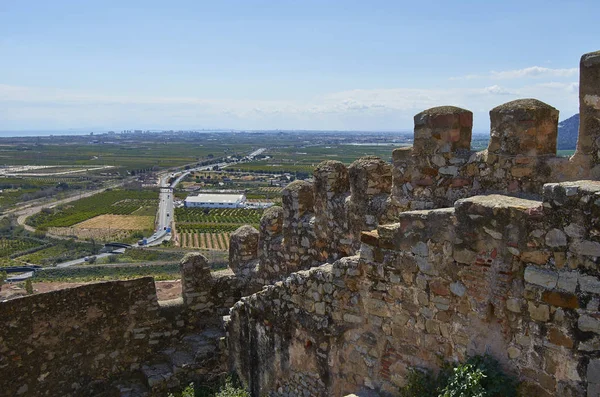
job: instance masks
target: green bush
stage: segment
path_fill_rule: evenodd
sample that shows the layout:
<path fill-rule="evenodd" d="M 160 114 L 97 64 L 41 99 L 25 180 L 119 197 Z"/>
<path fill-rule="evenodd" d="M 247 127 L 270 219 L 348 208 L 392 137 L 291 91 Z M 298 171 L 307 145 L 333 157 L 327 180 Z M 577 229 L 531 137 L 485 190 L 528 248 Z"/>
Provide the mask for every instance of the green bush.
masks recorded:
<path fill-rule="evenodd" d="M 502 372 L 498 362 L 488 354 L 470 357 L 464 364 L 446 364 L 436 377 L 430 371 L 411 369 L 408 374 L 406 384 L 400 391 L 400 397 L 429 397 L 433 396 L 442 397 L 513 397 L 517 395 L 517 382 Z"/>
<path fill-rule="evenodd" d="M 182 391 L 176 394 L 170 393 L 167 397 L 250 397 L 250 393 L 243 388 L 237 385 L 237 383 L 231 377 L 227 377 L 224 381 L 220 379 L 219 383 L 222 385 L 217 389 L 213 389 L 213 387 L 207 386 L 202 386 L 196 387 L 192 382 Z"/>
<path fill-rule="evenodd" d="M 215 395 L 215 397 L 250 397 L 250 393 L 244 389 L 236 386 L 232 380 L 228 378 L 225 383 L 225 384 Z"/>

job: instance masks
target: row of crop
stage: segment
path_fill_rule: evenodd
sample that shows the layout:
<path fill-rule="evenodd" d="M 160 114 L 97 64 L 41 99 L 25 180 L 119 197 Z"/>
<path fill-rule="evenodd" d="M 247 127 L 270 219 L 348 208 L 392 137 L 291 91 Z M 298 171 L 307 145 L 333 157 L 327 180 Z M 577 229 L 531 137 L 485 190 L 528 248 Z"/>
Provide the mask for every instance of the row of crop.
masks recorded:
<path fill-rule="evenodd" d="M 9 257 L 18 254 L 27 252 L 31 249 L 41 247 L 42 245 L 40 242 L 27 239 L 23 239 L 19 238 L 15 239 L 9 238 L 0 238 L 0 257 Z"/>
<path fill-rule="evenodd" d="M 157 209 L 158 201 L 158 193 L 154 191 L 120 190 L 111 190 L 85 198 L 76 201 L 53 209 L 44 209 L 39 213 L 27 219 L 27 223 L 32 226 L 39 228 L 58 227 L 64 227 L 71 226 L 99 215 L 107 214 L 128 215 L 142 207 L 147 206 L 152 206 Z"/>
<path fill-rule="evenodd" d="M 175 211 L 175 217 L 178 222 L 193 223 L 235 223 L 239 224 L 254 223 L 259 223 L 263 210 L 258 209 L 240 209 L 218 210 L 210 210 L 206 211 L 199 208 L 177 208 Z"/>
<path fill-rule="evenodd" d="M 180 245 L 183 248 L 193 248 L 202 249 L 219 250 L 223 251 L 229 249 L 229 241 L 230 233 L 204 233 L 184 232 L 179 233 Z"/>
<path fill-rule="evenodd" d="M 176 226 L 178 232 L 184 233 L 211 233 L 232 232 L 239 228 L 242 224 L 222 224 L 218 223 L 188 224 L 183 224 L 177 223 Z"/>

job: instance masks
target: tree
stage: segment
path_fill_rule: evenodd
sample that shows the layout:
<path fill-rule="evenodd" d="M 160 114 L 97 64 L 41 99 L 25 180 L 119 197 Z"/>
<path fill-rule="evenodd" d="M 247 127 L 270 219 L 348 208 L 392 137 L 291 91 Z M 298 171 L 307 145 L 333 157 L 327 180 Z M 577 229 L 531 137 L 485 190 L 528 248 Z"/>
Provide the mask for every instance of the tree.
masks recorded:
<path fill-rule="evenodd" d="M 7 273 L 4 271 L 0 271 L 0 289 L 1 289 L 7 277 Z"/>
<path fill-rule="evenodd" d="M 30 295 L 34 293 L 32 282 L 30 278 L 28 278 L 25 282 L 25 287 L 26 293 Z"/>
<path fill-rule="evenodd" d="M 97 254 L 99 249 L 97 244 L 96 243 L 94 238 L 91 238 L 92 250 L 92 254 Z"/>

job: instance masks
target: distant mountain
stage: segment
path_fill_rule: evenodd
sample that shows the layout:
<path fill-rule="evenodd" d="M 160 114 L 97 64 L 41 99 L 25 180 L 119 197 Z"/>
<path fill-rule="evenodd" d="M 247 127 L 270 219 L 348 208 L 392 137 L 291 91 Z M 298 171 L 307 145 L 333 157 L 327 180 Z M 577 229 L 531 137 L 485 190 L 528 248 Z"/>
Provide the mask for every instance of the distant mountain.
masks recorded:
<path fill-rule="evenodd" d="M 576 147 L 580 119 L 579 118 L 579 114 L 575 114 L 569 118 L 558 123 L 558 129 L 557 150 L 574 150 Z"/>

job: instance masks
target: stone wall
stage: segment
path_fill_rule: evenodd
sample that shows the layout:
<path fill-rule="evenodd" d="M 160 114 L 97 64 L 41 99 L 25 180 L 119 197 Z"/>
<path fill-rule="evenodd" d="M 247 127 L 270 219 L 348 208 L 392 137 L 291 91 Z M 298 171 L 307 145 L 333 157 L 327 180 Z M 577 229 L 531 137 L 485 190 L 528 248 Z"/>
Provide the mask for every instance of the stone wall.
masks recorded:
<path fill-rule="evenodd" d="M 15 396 L 41 396 L 76 395 L 83 388 L 94 381 L 101 381 L 117 373 L 138 368 L 141 362 L 149 356 L 162 339 L 171 334 L 163 332 L 159 315 L 153 278 L 142 278 L 136 280 L 101 283 L 30 296 L 0 303 L 0 315 L 3 325 L 0 329 L 0 386 L 1 394 Z"/>
<path fill-rule="evenodd" d="M 360 255 L 297 273 L 237 303 L 232 310 L 229 331 L 230 364 L 251 387 L 254 394 L 289 395 L 343 395 L 365 387 L 375 389 L 383 395 L 392 395 L 404 381 L 407 369 L 414 366 L 436 369 L 443 363 L 440 357 L 450 361 L 464 360 L 468 355 L 488 352 L 497 358 L 509 372 L 520 378 L 523 396 L 599 396 L 600 324 L 598 317 L 600 290 L 598 266 L 600 249 L 600 182 L 580 182 L 545 185 L 543 202 L 498 195 L 481 196 L 459 200 L 452 208 L 403 212 L 398 223 L 379 226 L 376 231 L 363 233 Z"/>
<path fill-rule="evenodd" d="M 13 396 L 98 395 L 137 395 L 133 391 L 159 396 L 188 383 L 197 376 L 212 376 L 226 371 L 226 353 L 222 343 L 222 320 L 237 300 L 261 289 L 247 274 L 236 275 L 230 270 L 212 272 L 205 257 L 197 253 L 190 253 L 181 260 L 182 299 L 158 303 L 153 279 L 149 277 L 128 281 L 118 281 L 93 284 L 25 297 L 0 303 L 0 316 L 3 325 L 0 332 L 0 394 Z"/>

